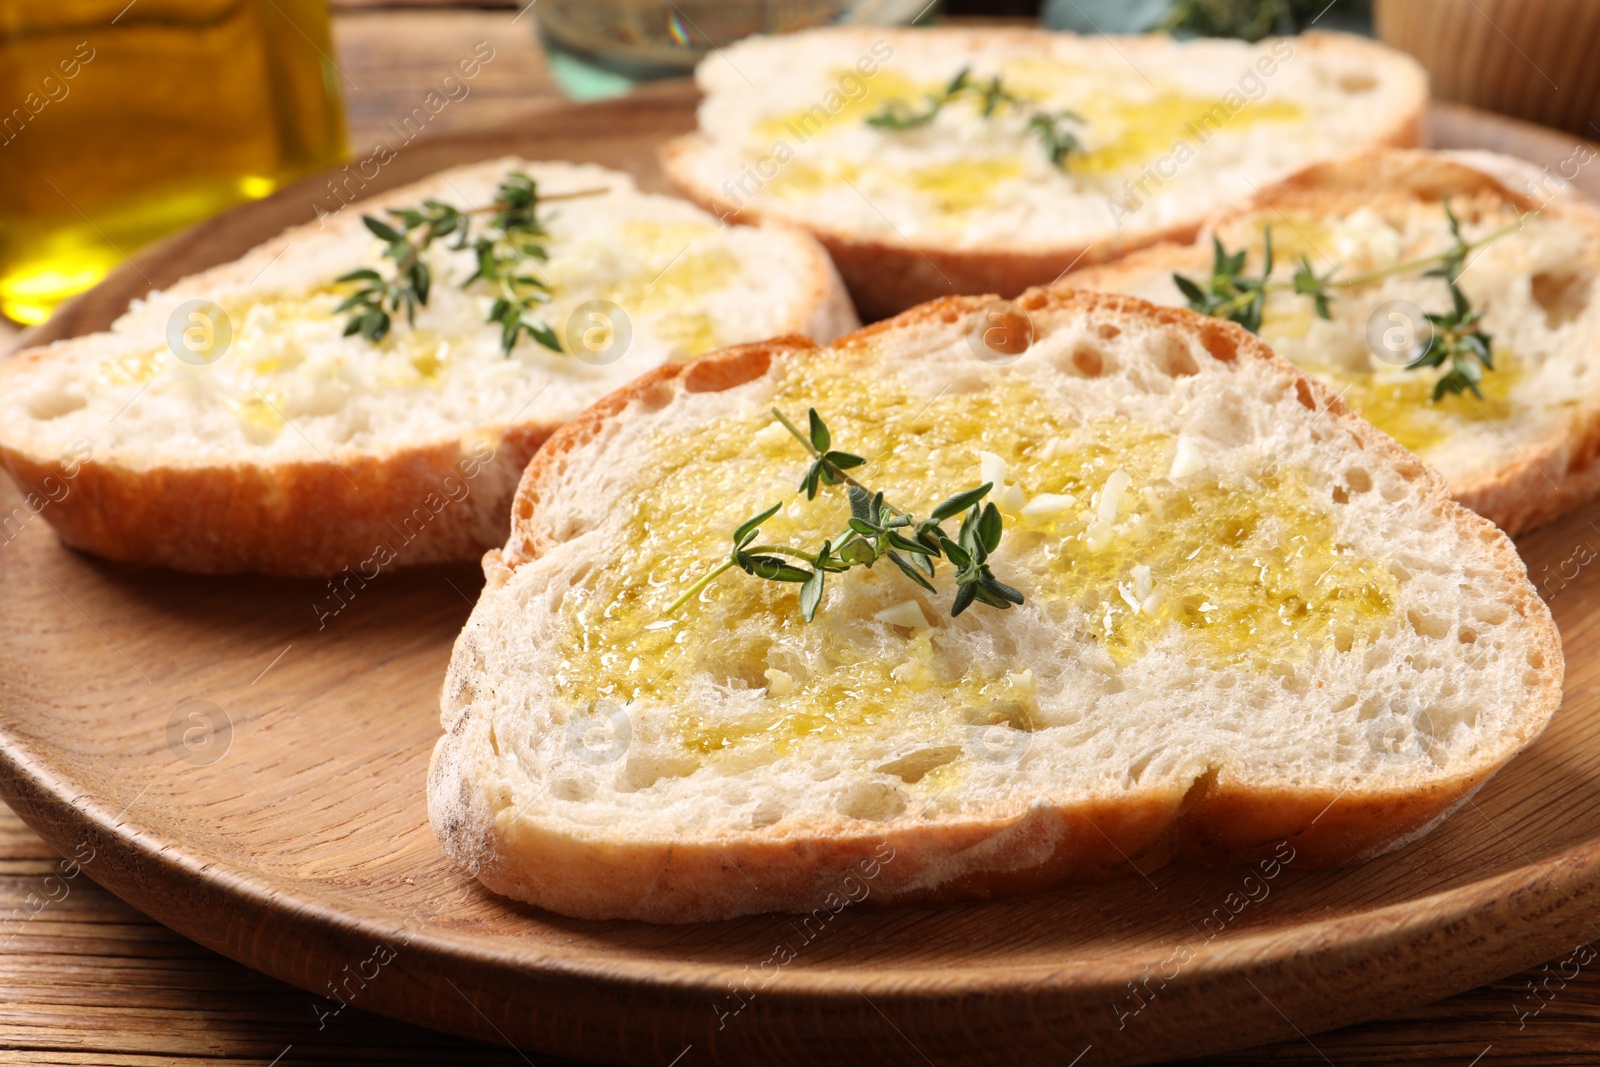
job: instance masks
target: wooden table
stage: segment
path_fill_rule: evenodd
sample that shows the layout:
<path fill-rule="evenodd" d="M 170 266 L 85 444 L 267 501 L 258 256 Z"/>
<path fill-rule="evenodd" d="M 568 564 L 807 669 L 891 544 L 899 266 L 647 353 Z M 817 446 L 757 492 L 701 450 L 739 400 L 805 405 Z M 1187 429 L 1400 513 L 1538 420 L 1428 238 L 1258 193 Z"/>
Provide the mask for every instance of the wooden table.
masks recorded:
<path fill-rule="evenodd" d="M 546 1057 L 469 1042 L 348 1009 L 335 1018 L 319 1019 L 314 998 L 202 949 L 153 922 L 82 877 L 61 880 L 55 855 L 8 810 L 0 805 L 0 1062 L 7 1064 L 150 1065 L 176 1063 L 283 1065 L 374 1063 L 437 1064 L 550 1064 Z M 1592 966 L 1564 982 L 1553 963 L 1390 1019 L 1212 1060 L 1216 1063 L 1337 1065 L 1418 1064 L 1489 1067 L 1508 1064 L 1590 1064 L 1600 1061 L 1600 970 Z M 356 88 L 347 94 L 352 144 L 358 151 L 378 140 L 386 122 L 409 109 L 454 60 L 485 40 L 496 50 L 468 96 L 443 110 L 425 137 L 529 118 L 560 102 L 526 17 L 513 10 L 489 11 L 352 11 L 336 17 L 338 65 Z M 1542 1010 L 1519 1021 L 1518 1013 L 1542 1002 Z"/>

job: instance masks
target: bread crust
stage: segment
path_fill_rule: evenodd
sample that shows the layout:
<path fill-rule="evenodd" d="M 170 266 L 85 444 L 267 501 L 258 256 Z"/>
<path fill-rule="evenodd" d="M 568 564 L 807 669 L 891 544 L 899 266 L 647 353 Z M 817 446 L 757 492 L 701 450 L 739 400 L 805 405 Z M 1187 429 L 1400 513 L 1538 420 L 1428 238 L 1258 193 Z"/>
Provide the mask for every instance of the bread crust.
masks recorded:
<path fill-rule="evenodd" d="M 863 830 L 860 821 L 845 820 L 667 840 L 636 839 L 598 829 L 587 835 L 552 831 L 506 808 L 497 816 L 448 750 L 467 729 L 475 709 L 460 694 L 483 682 L 473 675 L 472 655 L 459 642 L 444 687 L 441 737 L 431 759 L 428 790 L 432 824 L 445 850 L 493 891 L 571 916 L 671 923 L 707 921 L 766 911 L 800 913 L 823 907 L 848 879 L 873 865 L 869 905 L 921 904 L 1012 895 L 1152 870 L 1180 855 L 1202 865 L 1242 862 L 1278 853 L 1286 842 L 1296 865 L 1327 868 L 1362 861 L 1420 835 L 1466 798 L 1542 730 L 1561 698 L 1563 660 L 1558 632 L 1509 540 L 1485 520 L 1448 500 L 1443 479 L 1403 448 L 1352 413 L 1330 390 L 1295 370 L 1252 335 L 1230 323 L 1116 294 L 1047 288 L 1030 290 L 1016 302 L 1025 310 L 1108 310 L 1138 313 L 1197 335 L 1218 359 L 1263 360 L 1288 373 L 1303 405 L 1335 420 L 1379 463 L 1402 470 L 1420 486 L 1418 507 L 1438 508 L 1467 537 L 1481 539 L 1515 591 L 1506 606 L 1525 620 L 1548 667 L 1503 756 L 1466 774 L 1405 789 L 1351 790 L 1265 788 L 1219 774 L 1207 775 L 1188 789 L 1154 788 L 1143 794 L 1106 801 L 1039 800 L 981 817 L 925 822 L 910 814 Z M 557 432 L 529 465 L 518 490 L 511 537 L 504 549 L 487 553 L 483 563 L 490 590 L 506 583 L 515 569 L 554 549 L 536 521 L 564 457 L 595 439 L 608 420 L 620 418 L 636 403 L 659 408 L 679 392 L 723 389 L 758 378 L 777 357 L 805 358 L 816 346 L 799 337 L 711 353 L 691 363 L 665 366 L 607 397 Z M 938 300 L 834 342 L 845 347 L 908 324 L 963 321 L 991 297 Z"/>
<path fill-rule="evenodd" d="M 947 295 L 997 293 L 1010 299 L 1030 287 L 1052 283 L 1073 267 L 1114 261 L 1130 252 L 1164 242 L 1187 242 L 1195 236 L 1208 213 L 1201 212 L 1163 225 L 1130 226 L 1105 232 L 1096 241 L 966 249 L 862 235 L 809 220 L 804 225 L 826 247 L 864 320 L 874 320 Z M 748 223 L 792 219 L 784 213 L 740 204 L 697 178 L 692 162 L 708 141 L 697 131 L 674 139 L 662 149 L 662 163 L 667 175 L 685 196 L 723 219 Z M 1392 52 L 1390 61 L 1406 64 L 1413 74 L 1407 99 L 1396 100 L 1389 124 L 1372 132 L 1369 144 L 1403 147 L 1420 146 L 1428 97 L 1426 77 L 1409 59 Z M 1342 34 L 1314 31 L 1296 38 L 1296 45 L 1314 52 L 1356 48 L 1377 49 Z M 1042 31 L 977 28 L 955 31 L 971 37 L 975 48 L 1007 40 L 1025 39 Z M 1118 48 L 1134 53 L 1165 44 L 1165 36 L 1121 38 Z"/>
<path fill-rule="evenodd" d="M 1195 243 L 1166 243 L 1143 250 L 1122 261 L 1073 271 L 1060 284 L 1116 291 L 1128 278 L 1156 272 L 1206 272 L 1211 254 L 1205 236 L 1236 219 L 1258 213 L 1327 212 L 1360 208 L 1370 197 L 1409 193 L 1421 201 L 1440 202 L 1445 196 L 1492 195 L 1523 212 L 1538 212 L 1575 219 L 1600 238 L 1600 209 L 1572 193 L 1543 201 L 1505 185 L 1501 178 L 1447 153 L 1391 150 L 1365 152 L 1348 159 L 1309 167 L 1262 191 L 1246 203 L 1211 216 Z M 1515 459 L 1478 477 L 1451 484 L 1452 498 L 1515 537 L 1566 514 L 1600 494 L 1600 395 L 1581 398 L 1569 417 L 1552 423 L 1547 434 L 1520 448 Z"/>
<path fill-rule="evenodd" d="M 346 450 L 313 460 L 259 463 L 199 455 L 191 465 L 148 465 L 96 450 L 80 463 L 66 495 L 40 512 L 65 544 L 105 558 L 207 574 L 246 572 L 301 576 L 332 575 L 371 566 L 391 548 L 393 565 L 477 560 L 486 549 L 504 542 L 512 494 L 530 457 L 562 422 L 536 414 L 505 425 L 464 426 L 456 434 L 385 450 Z M 249 286 L 285 249 L 303 240 L 362 230 L 361 214 L 433 197 L 456 199 L 450 179 L 462 177 L 459 168 L 355 203 L 338 219 L 292 227 L 244 256 L 175 283 L 173 290 L 211 292 Z M 823 250 L 797 227 L 779 223 L 767 228 L 793 235 L 812 253 L 808 271 L 794 281 L 804 295 L 785 330 L 831 338 L 858 325 L 853 306 Z M 14 434 L 0 432 L 0 463 L 24 495 L 45 492 L 48 478 L 60 479 L 60 460 Z M 49 360 L 93 357 L 108 335 L 93 334 L 18 353 L 0 363 L 0 393 L 21 389 L 31 373 Z M 508 158 L 473 165 L 472 170 L 497 174 L 524 161 Z M 446 478 L 464 483 L 467 494 L 452 501 Z M 430 506 L 440 497 L 449 502 L 442 509 Z"/>
<path fill-rule="evenodd" d="M 343 461 L 132 468 L 107 459 L 81 462 L 65 496 L 42 510 L 64 544 L 112 560 L 158 565 L 199 574 L 248 572 L 305 576 L 334 575 L 350 571 L 370 580 L 385 567 L 472 559 L 504 533 L 506 509 L 518 471 L 555 429 L 553 424 L 527 423 L 505 428 L 497 437 L 482 436 L 471 451 L 454 440 Z M 60 480 L 60 466 L 0 445 L 0 464 L 19 487 L 43 487 Z"/>

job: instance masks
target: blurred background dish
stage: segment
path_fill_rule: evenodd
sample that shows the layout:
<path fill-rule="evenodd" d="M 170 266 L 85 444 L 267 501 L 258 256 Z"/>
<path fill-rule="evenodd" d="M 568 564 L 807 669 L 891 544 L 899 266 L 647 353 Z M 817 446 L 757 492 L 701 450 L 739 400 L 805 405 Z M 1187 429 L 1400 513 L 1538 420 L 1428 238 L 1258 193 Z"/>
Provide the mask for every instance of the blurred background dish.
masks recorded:
<path fill-rule="evenodd" d="M 1167 31 L 1179 37 L 1200 36 L 1235 37 L 1253 42 L 1268 36 L 1292 34 L 1313 28 L 1371 35 L 1371 0 L 1148 0 L 1045 0 L 1038 12 L 1045 27 L 1084 33 L 1138 33 Z"/>
<path fill-rule="evenodd" d="M 543 0 L 533 11 L 557 83 L 574 99 L 590 101 L 624 94 L 640 81 L 692 74 L 695 65 L 713 50 L 755 34 L 783 33 L 833 24 L 901 25 L 930 20 L 939 10 L 939 0 L 573 0 Z"/>
<path fill-rule="evenodd" d="M 336 163 L 346 155 L 345 128 L 325 0 L 0 0 L 0 127 L 0 312 L 22 324 L 42 322 L 61 301 L 93 285 L 135 248 L 244 200 L 264 197 L 292 177 Z"/>

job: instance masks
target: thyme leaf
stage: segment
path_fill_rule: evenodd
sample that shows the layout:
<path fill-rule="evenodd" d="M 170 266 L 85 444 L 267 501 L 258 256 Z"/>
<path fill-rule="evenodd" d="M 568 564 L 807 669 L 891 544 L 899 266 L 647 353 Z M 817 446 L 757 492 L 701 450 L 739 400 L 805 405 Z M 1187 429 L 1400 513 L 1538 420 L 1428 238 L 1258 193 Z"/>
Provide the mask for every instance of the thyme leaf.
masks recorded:
<path fill-rule="evenodd" d="M 335 314 L 349 313 L 343 335 L 357 334 L 376 344 L 392 331 L 394 314 L 404 311 L 408 325 L 414 323 L 416 308 L 427 304 L 433 280 L 424 254 L 434 243 L 455 235 L 451 250 L 473 249 L 477 268 L 461 287 L 483 282 L 497 293 L 486 320 L 501 326 L 501 350 L 508 357 L 523 335 L 555 353 L 564 351 L 555 331 L 532 312 L 551 298 L 550 286 L 525 264 L 548 259 L 544 240 L 549 236 L 536 215 L 540 202 L 603 194 L 600 189 L 539 197 L 535 181 L 523 172 L 512 171 L 502 180 L 493 203 L 465 210 L 432 198 L 417 207 L 386 208 L 387 219 L 364 215 L 361 222 L 385 245 L 380 257 L 394 264 L 389 276 L 374 268 L 357 269 L 335 280 L 359 285 L 335 307 Z M 488 215 L 485 228 L 473 237 L 473 218 Z"/>
<path fill-rule="evenodd" d="M 1480 386 L 1484 373 L 1493 370 L 1492 336 L 1482 329 L 1483 309 L 1474 309 L 1458 282 L 1470 253 L 1522 227 L 1528 216 L 1474 241 L 1465 240 L 1448 198 L 1442 204 L 1452 241 L 1450 247 L 1433 254 L 1350 277 L 1339 279 L 1337 265 L 1319 276 L 1302 253 L 1289 282 L 1272 282 L 1273 259 L 1271 225 L 1265 227 L 1261 274 L 1248 275 L 1246 250 L 1229 253 L 1215 236 L 1211 275 L 1197 280 L 1174 272 L 1172 279 L 1192 310 L 1239 324 L 1257 334 L 1267 294 L 1285 290 L 1311 299 L 1320 318 L 1331 319 L 1331 305 L 1341 290 L 1359 287 L 1391 276 L 1414 273 L 1421 277 L 1436 277 L 1445 281 L 1452 306 L 1445 312 L 1425 312 L 1432 329 L 1427 347 L 1405 369 L 1449 367 L 1435 383 L 1431 398 L 1435 403 L 1447 395 L 1469 392 L 1482 399 Z"/>
<path fill-rule="evenodd" d="M 1075 112 L 1066 109 L 1051 111 L 1035 108 L 1029 100 L 1006 87 L 998 74 L 986 80 L 974 78 L 968 68 L 964 68 L 939 92 L 926 94 L 921 106 L 899 99 L 890 100 L 877 112 L 866 118 L 867 124 L 881 129 L 904 131 L 927 126 L 949 104 L 962 99 L 973 99 L 982 118 L 991 119 L 1005 108 L 1026 116 L 1024 129 L 1038 139 L 1051 163 L 1064 169 L 1071 154 L 1082 151 L 1082 146 L 1069 124 L 1083 125 L 1087 121 Z"/>
<path fill-rule="evenodd" d="M 800 584 L 799 605 L 803 619 L 810 623 L 821 605 L 827 574 L 871 567 L 886 557 L 909 581 L 934 594 L 935 560 L 946 559 L 955 567 L 956 590 L 951 607 L 952 618 L 978 602 L 1002 610 L 1025 601 L 1022 593 L 997 579 L 987 561 L 1003 537 L 1003 519 L 996 505 L 982 501 L 994 486 L 989 482 L 949 497 L 922 520 L 886 502 L 884 491 L 871 489 L 845 472 L 865 464 L 863 457 L 832 449 L 833 437 L 815 408 L 809 410 L 806 433 L 775 408 L 771 415 L 807 450 L 813 460 L 798 488 L 813 500 L 822 486 L 845 485 L 850 511 L 844 532 L 826 539 L 815 552 L 780 544 L 757 544 L 760 528 L 782 508 L 777 503 L 740 524 L 732 534 L 732 549 L 727 558 L 678 597 L 664 612 L 671 615 L 705 589 L 724 572 L 735 567 L 758 579 Z M 960 514 L 962 523 L 954 539 L 941 526 Z"/>

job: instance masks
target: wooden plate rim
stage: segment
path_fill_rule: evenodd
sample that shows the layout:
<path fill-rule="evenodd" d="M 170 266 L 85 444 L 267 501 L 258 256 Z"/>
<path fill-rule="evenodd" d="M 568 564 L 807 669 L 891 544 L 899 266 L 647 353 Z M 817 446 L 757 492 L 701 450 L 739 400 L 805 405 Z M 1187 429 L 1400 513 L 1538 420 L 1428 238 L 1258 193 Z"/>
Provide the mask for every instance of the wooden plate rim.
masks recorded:
<path fill-rule="evenodd" d="M 0 723 L 0 794 L 56 847 L 67 848 L 59 831 L 68 827 L 79 840 L 95 831 L 121 849 L 123 861 L 155 865 L 189 881 L 193 888 L 217 888 L 266 910 L 288 910 L 310 924 L 379 940 L 393 934 L 394 924 L 380 911 L 364 905 L 349 905 L 305 890 L 300 883 L 272 879 L 220 862 L 203 863 L 181 850 L 162 848 L 155 833 L 130 824 L 125 814 L 113 817 L 100 800 L 74 801 L 70 778 L 6 733 Z M 1197 981 L 1253 971 L 1282 952 L 1259 952 L 1286 938 L 1319 943 L 1315 950 L 1293 949 L 1302 960 L 1367 958 L 1383 947 L 1419 941 L 1445 927 L 1471 921 L 1476 914 L 1501 902 L 1512 892 L 1555 893 L 1565 906 L 1600 885 L 1600 839 L 1487 879 L 1368 911 L 1235 936 L 1183 973 Z M 899 965 L 892 978 L 843 968 L 810 968 L 787 975 L 779 988 L 762 994 L 771 999 L 841 994 L 833 975 L 850 971 L 858 988 L 884 998 L 926 1000 L 926 993 L 953 998 L 977 991 L 1025 992 L 1069 984 L 1039 980 L 1050 975 L 1072 973 L 1074 990 L 1086 982 L 1118 987 L 1129 967 L 1160 960 L 1154 955 L 1115 967 L 1099 962 L 1024 965 L 1000 968 Z M 578 977 L 601 983 L 670 988 L 696 993 L 722 989 L 743 971 L 728 965 L 676 960 L 670 973 L 627 958 L 585 967 L 582 956 L 516 951 L 502 935 L 455 931 L 445 934 L 422 931 L 408 942 L 437 956 L 550 977 Z M 1417 907 L 1418 903 L 1449 901 L 1446 910 Z M 51 809 L 47 819 L 38 820 L 35 809 L 41 802 Z M 1543 958 L 1543 948 L 1529 959 Z"/>

